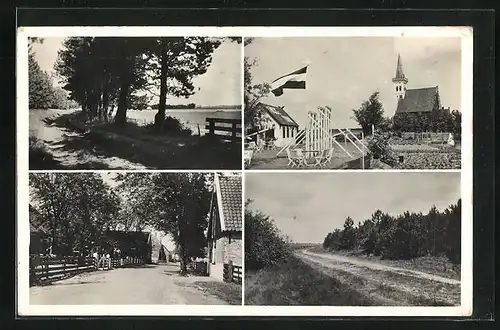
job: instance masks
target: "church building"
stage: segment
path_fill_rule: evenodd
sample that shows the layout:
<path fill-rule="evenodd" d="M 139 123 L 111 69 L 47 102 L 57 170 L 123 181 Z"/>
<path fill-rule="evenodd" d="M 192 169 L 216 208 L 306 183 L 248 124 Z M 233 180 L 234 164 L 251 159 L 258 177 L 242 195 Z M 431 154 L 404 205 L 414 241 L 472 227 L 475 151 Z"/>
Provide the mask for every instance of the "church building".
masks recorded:
<path fill-rule="evenodd" d="M 442 111 L 450 112 L 449 108 L 442 108 L 441 103 L 438 86 L 411 89 L 407 88 L 408 80 L 403 71 L 403 66 L 400 54 L 398 56 L 396 74 L 392 81 L 394 85 L 394 93 L 397 99 L 397 105 L 394 118 L 394 125 L 406 131 L 425 131 L 434 130 L 432 127 L 433 118 L 438 117 Z"/>

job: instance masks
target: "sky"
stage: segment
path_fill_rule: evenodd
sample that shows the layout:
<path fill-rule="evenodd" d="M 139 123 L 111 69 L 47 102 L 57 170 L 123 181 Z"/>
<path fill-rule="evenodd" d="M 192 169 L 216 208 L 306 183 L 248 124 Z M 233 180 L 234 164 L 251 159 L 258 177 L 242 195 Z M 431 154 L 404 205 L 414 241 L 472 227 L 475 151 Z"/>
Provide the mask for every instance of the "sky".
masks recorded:
<path fill-rule="evenodd" d="M 198 105 L 214 106 L 217 105 L 241 105 L 242 91 L 241 93 L 242 79 L 241 73 L 242 69 L 242 48 L 240 44 L 225 41 L 214 52 L 212 58 L 212 63 L 205 74 L 198 76 L 193 79 L 196 93 L 187 99 L 174 97 L 169 97 L 166 101 L 170 104 L 179 104 L 194 103 Z M 44 38 L 43 44 L 37 44 L 33 47 L 35 58 L 43 70 L 54 73 L 54 64 L 57 58 L 58 51 L 62 48 L 62 43 L 65 38 L 53 37 Z M 157 102 L 157 98 L 153 101 Z"/>
<path fill-rule="evenodd" d="M 307 119 L 307 110 L 314 110 L 319 106 L 329 105 L 332 109 L 332 128 L 356 127 L 357 123 L 352 118 L 352 109 L 356 109 L 374 92 L 379 90 L 386 116 L 392 116 L 395 110 L 396 102 L 392 80 L 396 73 L 397 55 L 401 53 L 404 72 L 409 81 L 407 85 L 407 89 L 438 86 L 443 107 L 460 110 L 461 39 L 457 37 L 396 37 L 289 37 L 287 38 L 257 38 L 249 45 L 245 46 L 245 55 L 257 60 L 258 64 L 252 68 L 253 84 L 271 82 L 275 79 L 309 64 L 306 83 L 306 90 L 284 90 L 284 94 L 279 97 L 269 96 L 261 102 L 277 105 L 282 105 L 298 123 L 303 128 Z"/>
<path fill-rule="evenodd" d="M 441 211 L 460 199 L 460 172 L 412 172 L 408 173 L 388 172 L 345 172 L 301 173 L 280 172 L 276 173 L 247 173 L 245 180 L 245 198 L 252 198 L 251 208 L 260 210 L 274 219 L 278 228 L 295 242 L 306 243 L 321 243 L 327 233 L 342 227 L 348 215 L 353 219 L 355 224 L 368 218 L 378 209 L 393 215 L 397 215 L 407 211 L 427 213 L 433 204 Z"/>

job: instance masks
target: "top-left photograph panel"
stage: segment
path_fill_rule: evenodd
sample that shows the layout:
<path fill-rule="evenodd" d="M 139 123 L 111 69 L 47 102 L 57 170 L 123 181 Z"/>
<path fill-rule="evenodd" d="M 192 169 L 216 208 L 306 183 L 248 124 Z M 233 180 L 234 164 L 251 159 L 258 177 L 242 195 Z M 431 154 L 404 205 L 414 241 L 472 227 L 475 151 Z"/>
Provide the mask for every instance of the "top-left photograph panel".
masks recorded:
<path fill-rule="evenodd" d="M 19 43 L 27 46 L 27 56 L 19 56 L 22 50 L 18 49 L 18 79 L 25 81 L 17 95 L 30 101 L 18 103 L 18 121 L 25 126 L 28 121 L 25 115 L 29 113 L 29 170 L 95 170 L 114 169 L 121 170 L 174 169 L 221 170 L 242 168 L 242 37 L 211 37 L 191 36 L 157 37 L 121 36 L 35 37 L 29 36 L 26 43 Z"/>

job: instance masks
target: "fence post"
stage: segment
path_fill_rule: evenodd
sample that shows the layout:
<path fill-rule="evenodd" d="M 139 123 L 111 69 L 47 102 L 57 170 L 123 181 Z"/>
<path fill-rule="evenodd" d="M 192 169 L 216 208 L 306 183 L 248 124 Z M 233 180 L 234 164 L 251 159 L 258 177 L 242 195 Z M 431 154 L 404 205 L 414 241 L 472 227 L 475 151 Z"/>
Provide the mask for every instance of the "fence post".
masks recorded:
<path fill-rule="evenodd" d="M 232 124 L 232 141 L 233 143 L 236 142 L 237 125 L 237 124 L 238 123 L 234 122 Z"/>
<path fill-rule="evenodd" d="M 232 260 L 229 260 L 228 267 L 229 278 L 229 282 L 233 282 L 234 270 L 233 264 Z"/>
<path fill-rule="evenodd" d="M 215 132 L 215 123 L 213 119 L 212 118 L 208 118 L 207 120 L 209 123 L 209 135 L 212 135 L 213 136 Z"/>

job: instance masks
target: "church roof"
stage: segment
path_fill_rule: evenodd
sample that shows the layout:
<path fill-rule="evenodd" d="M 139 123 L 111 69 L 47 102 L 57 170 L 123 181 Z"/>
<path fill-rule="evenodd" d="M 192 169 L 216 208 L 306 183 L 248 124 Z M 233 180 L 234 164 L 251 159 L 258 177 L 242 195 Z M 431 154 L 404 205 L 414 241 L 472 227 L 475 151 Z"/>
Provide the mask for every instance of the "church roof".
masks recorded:
<path fill-rule="evenodd" d="M 407 89 L 406 93 L 404 98 L 398 101 L 396 112 L 401 113 L 427 112 L 431 112 L 435 107 L 435 102 L 439 102 L 439 95 L 438 88 L 437 86 L 431 87 L 415 89 Z M 439 103 L 437 107 L 440 107 Z"/>
<path fill-rule="evenodd" d="M 284 109 L 283 107 L 274 106 L 266 104 L 260 103 L 256 104 L 256 108 L 262 110 L 266 112 L 281 126 L 289 126 L 298 127 L 298 125 Z"/>

